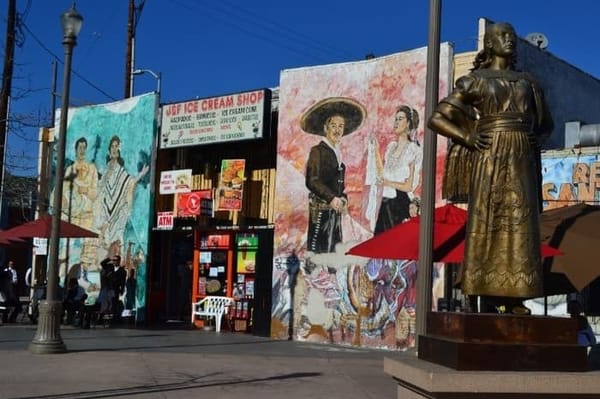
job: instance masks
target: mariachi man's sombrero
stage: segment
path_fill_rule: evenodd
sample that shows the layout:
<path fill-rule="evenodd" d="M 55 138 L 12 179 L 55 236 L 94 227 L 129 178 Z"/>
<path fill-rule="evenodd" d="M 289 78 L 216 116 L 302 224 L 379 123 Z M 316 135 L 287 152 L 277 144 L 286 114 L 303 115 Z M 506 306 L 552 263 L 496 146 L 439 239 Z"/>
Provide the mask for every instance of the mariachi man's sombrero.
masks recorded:
<path fill-rule="evenodd" d="M 361 125 L 366 118 L 367 114 L 365 107 L 357 101 L 353 99 L 345 97 L 331 97 L 319 101 L 311 106 L 302 116 L 300 122 L 301 129 L 308 133 L 320 135 L 324 135 L 324 126 L 327 119 L 332 116 L 339 115 L 345 119 L 344 136 L 356 131 Z"/>

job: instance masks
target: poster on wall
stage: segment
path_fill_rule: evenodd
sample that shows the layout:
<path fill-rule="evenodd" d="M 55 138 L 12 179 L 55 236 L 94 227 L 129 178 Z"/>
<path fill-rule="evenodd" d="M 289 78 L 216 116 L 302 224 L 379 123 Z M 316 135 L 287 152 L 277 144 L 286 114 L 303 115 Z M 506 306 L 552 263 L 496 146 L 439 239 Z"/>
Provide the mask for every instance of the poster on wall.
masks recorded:
<path fill-rule="evenodd" d="M 187 193 L 191 191 L 192 173 L 192 169 L 184 169 L 182 170 L 161 171 L 160 177 L 159 190 L 159 194 Z"/>
<path fill-rule="evenodd" d="M 295 290 L 296 302 L 304 305 L 294 311 L 301 322 L 294 327 L 294 339 L 404 349 L 414 345 L 416 297 L 416 261 L 373 259 L 345 255 L 349 248 L 419 213 L 423 171 L 421 167 L 423 154 L 426 66 L 426 47 L 365 61 L 283 70 L 280 79 L 274 246 L 272 336 L 286 339 L 289 322 L 289 270 L 299 270 L 298 278 L 305 283 Z M 451 84 L 451 46 L 443 44 L 440 53 L 440 95 L 448 94 Z M 440 136 L 437 142 L 437 175 L 429 177 L 437 181 L 436 197 L 441 203 L 441 180 L 447 145 L 446 139 Z M 435 275 L 440 272 L 438 264 Z"/>
<path fill-rule="evenodd" d="M 201 214 L 202 202 L 203 199 L 212 199 L 212 190 L 201 190 L 188 193 L 177 194 L 177 217 L 188 217 L 197 216 Z"/>
<path fill-rule="evenodd" d="M 218 197 L 217 210 L 234 211 L 239 211 L 242 207 L 243 185 L 245 177 L 245 159 L 225 159 L 221 161 L 221 172 L 217 189 Z"/>
<path fill-rule="evenodd" d="M 59 281 L 62 286 L 71 278 L 77 279 L 88 295 L 87 303 L 93 304 L 100 294 L 100 262 L 107 257 L 119 255 L 130 278 L 125 292 L 121 299 L 128 314 L 135 314 L 136 320 L 142 321 L 145 315 L 146 297 L 146 270 L 148 250 L 150 213 L 153 206 L 151 194 L 150 171 L 156 124 L 155 115 L 157 94 L 151 93 L 116 102 L 70 109 L 66 133 L 65 176 L 74 176 L 63 183 L 62 218 L 99 234 L 98 238 L 70 239 L 67 246 L 66 240 L 61 240 L 59 251 Z M 57 195 L 51 187 L 51 198 Z"/>

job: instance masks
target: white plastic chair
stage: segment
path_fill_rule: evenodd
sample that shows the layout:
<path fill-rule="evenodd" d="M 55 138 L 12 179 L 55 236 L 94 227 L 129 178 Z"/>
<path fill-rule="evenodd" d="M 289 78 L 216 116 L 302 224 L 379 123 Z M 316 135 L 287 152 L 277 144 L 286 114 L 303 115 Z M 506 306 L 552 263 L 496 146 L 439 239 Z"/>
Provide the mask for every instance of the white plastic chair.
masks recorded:
<path fill-rule="evenodd" d="M 215 319 L 215 331 L 220 332 L 223 314 L 228 313 L 230 306 L 234 304 L 234 299 L 230 297 L 216 296 L 206 296 L 201 300 L 192 304 L 191 324 L 194 324 L 196 317 L 213 318 Z"/>

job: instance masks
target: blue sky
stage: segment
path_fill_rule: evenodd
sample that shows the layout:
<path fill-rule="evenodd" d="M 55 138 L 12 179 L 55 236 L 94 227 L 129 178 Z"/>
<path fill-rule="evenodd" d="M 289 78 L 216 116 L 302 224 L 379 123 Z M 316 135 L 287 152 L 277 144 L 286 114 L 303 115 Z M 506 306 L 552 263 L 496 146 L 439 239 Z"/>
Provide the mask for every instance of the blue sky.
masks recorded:
<path fill-rule="evenodd" d="M 162 73 L 162 102 L 181 101 L 197 97 L 207 97 L 279 85 L 279 72 L 284 69 L 360 60 L 368 54 L 380 56 L 426 46 L 428 30 L 428 1 L 340 0 L 304 0 L 300 2 L 265 0 L 244 1 L 238 0 L 146 0 L 136 28 L 135 66 Z M 453 42 L 456 53 L 476 49 L 477 24 L 480 17 L 512 23 L 520 37 L 532 32 L 543 32 L 549 40 L 547 51 L 600 79 L 600 43 L 597 30 L 600 3 L 596 0 L 506 0 L 502 1 L 442 0 L 442 41 Z M 125 50 L 128 0 L 79 0 L 76 5 L 85 20 L 74 52 L 70 104 L 79 105 L 110 102 L 124 96 Z M 17 0 L 17 7 L 23 22 L 19 31 L 19 46 L 15 53 L 15 76 L 11 109 L 14 114 L 29 115 L 31 120 L 45 123 L 50 112 L 52 59 L 59 58 L 57 91 L 61 90 L 63 49 L 59 17 L 73 2 L 66 0 Z M 36 175 L 37 129 L 27 128 L 9 131 L 6 164 L 15 175 Z M 134 94 L 155 90 L 156 81 L 150 74 L 135 77 Z M 0 30 L 3 48 L 6 28 L 6 1 L 0 9 L 3 23 Z"/>

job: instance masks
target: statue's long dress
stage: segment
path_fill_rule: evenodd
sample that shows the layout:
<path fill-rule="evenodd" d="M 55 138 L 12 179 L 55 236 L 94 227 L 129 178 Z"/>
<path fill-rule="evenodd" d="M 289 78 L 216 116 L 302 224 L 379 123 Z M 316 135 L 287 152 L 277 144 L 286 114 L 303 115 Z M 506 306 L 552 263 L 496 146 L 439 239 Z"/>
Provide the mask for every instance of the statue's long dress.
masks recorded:
<path fill-rule="evenodd" d="M 550 126 L 551 122 L 543 120 L 547 115 L 541 93 L 532 78 L 526 74 L 512 71 L 477 70 L 458 80 L 455 92 L 464 102 L 474 107 L 480 116 L 476 127 L 477 131 L 493 132 L 492 144 L 488 150 L 470 152 L 469 216 L 467 226 L 464 262 L 460 277 L 462 290 L 465 294 L 526 298 L 542 296 L 542 274 L 540 252 L 539 217 L 539 185 L 537 151 L 530 143 L 529 134 L 536 134 L 537 129 Z"/>

